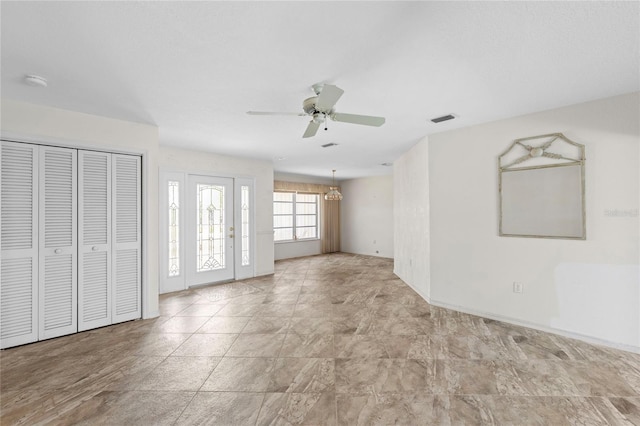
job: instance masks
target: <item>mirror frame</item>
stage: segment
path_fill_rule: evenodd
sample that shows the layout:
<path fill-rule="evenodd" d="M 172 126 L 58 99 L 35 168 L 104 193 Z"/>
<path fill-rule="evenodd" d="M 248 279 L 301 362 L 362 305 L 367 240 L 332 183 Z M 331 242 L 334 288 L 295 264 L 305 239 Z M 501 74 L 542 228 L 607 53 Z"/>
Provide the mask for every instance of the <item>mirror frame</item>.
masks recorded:
<path fill-rule="evenodd" d="M 571 141 L 561 133 L 554 133 L 517 139 L 503 152 L 498 156 L 499 230 L 499 236 L 506 237 L 541 238 L 556 239 L 586 240 L 586 213 L 585 190 L 585 149 L 584 145 Z M 581 218 L 582 224 L 581 235 L 574 236 L 542 234 L 532 234 L 513 232 L 507 233 L 503 231 L 503 207 L 505 203 L 505 195 L 503 191 L 503 173 L 516 173 L 520 171 L 548 169 L 568 166 L 580 166 L 580 184 Z M 562 153 L 557 153 L 558 149 Z"/>

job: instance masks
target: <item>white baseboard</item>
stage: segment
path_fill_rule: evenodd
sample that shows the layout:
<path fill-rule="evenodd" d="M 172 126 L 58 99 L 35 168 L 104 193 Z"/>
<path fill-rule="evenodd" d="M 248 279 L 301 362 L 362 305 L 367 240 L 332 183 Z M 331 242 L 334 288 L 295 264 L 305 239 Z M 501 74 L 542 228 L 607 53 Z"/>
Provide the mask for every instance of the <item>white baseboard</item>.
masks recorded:
<path fill-rule="evenodd" d="M 589 343 L 640 354 L 640 347 L 609 341 L 591 336 L 546 326 L 496 314 L 477 310 L 432 299 L 429 295 L 425 294 L 420 290 L 411 284 L 404 282 L 410 287 L 421 297 L 431 305 L 485 318 L 525 327 L 582 341 Z"/>
<path fill-rule="evenodd" d="M 151 312 L 145 313 L 145 314 L 142 319 L 150 319 L 155 318 L 160 316 L 159 310 L 156 310 Z"/>
<path fill-rule="evenodd" d="M 499 321 L 515 325 L 534 329 L 545 332 L 579 340 L 589 343 L 640 354 L 640 347 L 609 341 L 595 337 L 556 328 L 550 327 L 492 313 L 485 312 L 431 299 L 429 303 L 434 306 L 450 309 L 469 314 Z"/>
<path fill-rule="evenodd" d="M 405 281 L 401 279 L 403 278 L 398 277 L 399 278 L 407 285 L 412 289 L 421 297 L 430 304 L 432 304 L 430 296 L 424 293 L 419 289 L 411 284 L 410 284 Z M 395 273 L 397 275 L 394 270 L 394 275 Z"/>

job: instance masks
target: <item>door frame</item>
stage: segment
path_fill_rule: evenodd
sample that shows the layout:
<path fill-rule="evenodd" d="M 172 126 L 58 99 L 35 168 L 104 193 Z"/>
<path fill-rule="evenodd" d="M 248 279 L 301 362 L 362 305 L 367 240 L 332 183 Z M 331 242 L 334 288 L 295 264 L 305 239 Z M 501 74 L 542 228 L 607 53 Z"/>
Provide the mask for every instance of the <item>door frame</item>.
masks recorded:
<path fill-rule="evenodd" d="M 189 176 L 193 175 L 233 179 L 233 221 L 234 230 L 238 230 L 237 224 L 241 221 L 239 204 L 240 200 L 240 187 L 249 185 L 249 252 L 250 260 L 249 265 L 242 266 L 240 235 L 235 231 L 234 258 L 234 275 L 233 280 L 238 280 L 255 277 L 256 263 L 256 234 L 255 208 L 256 204 L 255 187 L 255 177 L 195 170 L 179 170 L 160 167 L 159 172 L 159 194 L 158 199 L 159 221 L 158 226 L 159 248 L 159 294 L 184 290 L 189 288 L 187 270 L 184 266 L 188 260 L 186 258 L 187 253 L 186 246 L 188 242 L 185 234 L 188 224 L 188 211 L 183 211 L 182 206 L 186 207 Z M 176 181 L 179 185 L 179 200 L 181 208 L 178 224 L 181 232 L 181 239 L 178 251 L 181 263 L 179 276 L 168 277 L 168 232 L 169 210 L 165 208 L 168 204 L 168 181 Z"/>

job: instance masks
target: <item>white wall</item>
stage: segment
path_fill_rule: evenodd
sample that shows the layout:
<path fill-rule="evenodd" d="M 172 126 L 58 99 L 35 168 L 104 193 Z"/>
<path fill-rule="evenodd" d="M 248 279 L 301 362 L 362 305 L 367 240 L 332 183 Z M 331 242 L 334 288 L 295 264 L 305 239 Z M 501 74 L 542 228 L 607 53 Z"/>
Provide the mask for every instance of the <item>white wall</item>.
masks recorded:
<path fill-rule="evenodd" d="M 316 240 L 284 242 L 279 242 L 275 243 L 275 260 L 279 260 L 322 254 L 322 241 L 318 239 Z"/>
<path fill-rule="evenodd" d="M 157 233 L 158 225 L 157 200 L 158 192 L 158 129 L 153 126 L 102 117 L 49 107 L 10 100 L 1 99 L 1 121 L 2 137 L 14 140 L 53 144 L 78 148 L 94 148 L 108 151 L 139 154 L 143 155 L 143 292 L 142 297 L 143 301 L 142 312 L 144 319 L 158 316 L 158 242 Z"/>
<path fill-rule="evenodd" d="M 163 171 L 176 171 L 192 173 L 200 173 L 225 177 L 242 177 L 255 178 L 255 201 L 256 245 L 255 249 L 256 257 L 256 275 L 266 275 L 274 273 L 273 213 L 273 164 L 269 161 L 254 160 L 167 147 L 160 147 L 159 154 L 159 164 Z"/>
<path fill-rule="evenodd" d="M 331 176 L 327 177 L 320 177 L 289 173 L 281 172 L 274 171 L 274 180 L 287 182 L 306 183 L 328 185 L 332 185 L 332 180 Z M 339 186 L 340 182 L 336 181 Z"/>
<path fill-rule="evenodd" d="M 426 299 L 430 300 L 430 241 L 429 204 L 428 139 L 424 138 L 410 150 L 394 162 L 393 188 L 394 198 L 394 218 L 393 222 L 394 236 L 394 273 Z"/>
<path fill-rule="evenodd" d="M 598 340 L 633 349 L 640 349 L 639 194 L 640 94 L 634 93 L 433 135 L 428 140 L 430 203 L 431 302 L 436 304 L 453 307 L 470 312 Z M 586 146 L 586 197 L 587 241 L 498 237 L 497 224 L 498 211 L 496 158 L 515 138 L 560 132 L 570 139 Z M 402 193 L 397 208 L 415 194 L 417 183 Z M 524 283 L 524 294 L 515 294 L 512 290 L 514 280 Z M 396 167 L 398 174 L 411 167 L 405 163 Z M 425 177 L 419 176 L 422 185 L 426 184 Z"/>
<path fill-rule="evenodd" d="M 341 251 L 351 253 L 393 258 L 393 175 L 380 176 L 347 180 L 340 183 L 344 198 L 341 202 L 340 210 L 341 216 Z"/>

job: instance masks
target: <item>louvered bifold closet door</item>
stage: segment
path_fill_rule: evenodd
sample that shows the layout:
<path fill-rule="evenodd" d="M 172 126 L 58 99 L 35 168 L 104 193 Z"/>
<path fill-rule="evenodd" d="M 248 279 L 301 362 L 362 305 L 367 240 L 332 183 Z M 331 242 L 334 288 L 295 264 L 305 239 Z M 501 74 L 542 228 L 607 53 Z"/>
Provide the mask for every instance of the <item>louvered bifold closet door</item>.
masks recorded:
<path fill-rule="evenodd" d="M 40 340 L 77 332 L 77 161 L 77 151 L 72 149 L 48 147 L 42 146 L 40 150 L 39 167 L 40 171 L 39 184 L 39 301 L 39 336 Z"/>
<path fill-rule="evenodd" d="M 112 323 L 141 318 L 141 158 L 136 156 L 113 154 L 112 159 L 113 181 L 113 230 L 112 239 L 114 248 L 113 252 L 112 291 Z"/>
<path fill-rule="evenodd" d="M 79 238 L 78 299 L 78 330 L 82 331 L 111 324 L 111 184 L 111 154 L 107 153 L 87 151 L 78 151 L 79 182 L 78 202 Z"/>
<path fill-rule="evenodd" d="M 38 183 L 38 146 L 1 141 L 1 165 L 0 182 L 1 204 L 0 225 L 1 231 L 0 332 L 0 348 L 10 347 L 38 340 L 37 304 L 38 282 Z"/>

